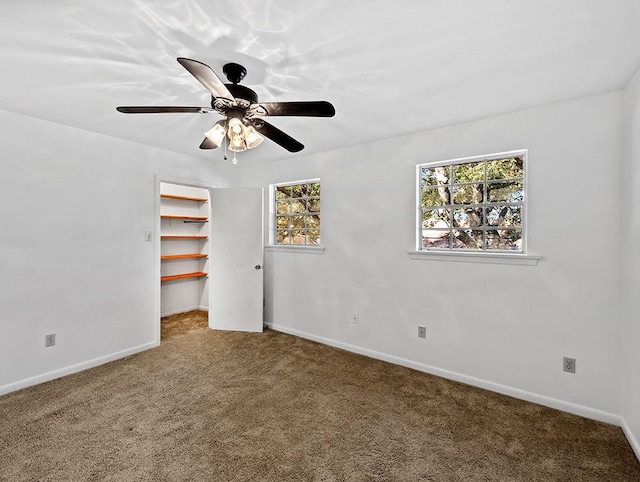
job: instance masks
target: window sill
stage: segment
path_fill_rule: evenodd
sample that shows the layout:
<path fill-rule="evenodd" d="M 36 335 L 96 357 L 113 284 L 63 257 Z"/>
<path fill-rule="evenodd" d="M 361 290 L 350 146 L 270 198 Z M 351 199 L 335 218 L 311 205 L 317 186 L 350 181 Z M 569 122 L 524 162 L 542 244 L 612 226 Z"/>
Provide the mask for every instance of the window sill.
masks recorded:
<path fill-rule="evenodd" d="M 290 252 L 294 253 L 315 254 L 319 255 L 324 254 L 325 248 L 326 247 L 320 246 L 291 245 L 269 245 L 265 246 L 265 250 L 273 252 Z"/>
<path fill-rule="evenodd" d="M 408 255 L 411 259 L 420 260 L 445 261 L 479 263 L 520 265 L 535 266 L 542 257 L 525 254 L 505 253 L 485 253 L 453 252 L 429 250 L 409 250 Z"/>

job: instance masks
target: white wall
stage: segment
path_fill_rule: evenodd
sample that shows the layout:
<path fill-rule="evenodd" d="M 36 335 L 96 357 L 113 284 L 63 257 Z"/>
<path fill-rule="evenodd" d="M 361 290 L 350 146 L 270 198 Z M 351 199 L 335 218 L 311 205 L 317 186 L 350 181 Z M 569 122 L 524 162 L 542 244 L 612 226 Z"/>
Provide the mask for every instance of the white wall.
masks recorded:
<path fill-rule="evenodd" d="M 640 236 L 640 69 L 625 91 L 623 116 L 624 126 L 623 178 L 622 189 L 623 198 L 622 237 L 624 252 L 623 261 L 622 350 L 622 371 L 623 375 L 622 396 L 622 411 L 625 431 L 639 459 L 640 457 L 640 300 L 638 296 L 640 292 L 640 258 L 637 245 Z"/>
<path fill-rule="evenodd" d="M 0 197 L 2 232 L 0 239 L 0 394 L 152 346 L 156 340 L 158 324 L 157 298 L 159 291 L 156 258 L 159 254 L 159 241 L 145 242 L 144 232 L 156 230 L 157 176 L 223 185 L 233 181 L 232 174 L 215 170 L 209 162 L 11 113 L 0 111 L 2 167 Z M 57 346 L 45 349 L 44 340 L 47 333 L 57 334 Z"/>
<path fill-rule="evenodd" d="M 576 100 L 306 157 L 295 157 L 266 165 L 243 167 L 243 185 L 264 187 L 272 183 L 320 177 L 322 184 L 321 218 L 324 255 L 268 251 L 265 264 L 267 321 L 275 328 L 605 421 L 620 422 L 620 366 L 619 173 L 621 150 L 621 92 Z M 421 163 L 519 149 L 529 149 L 528 184 L 529 253 L 545 257 L 537 266 L 524 266 L 412 260 L 406 250 L 415 249 L 415 165 Z M 562 372 L 562 356 L 577 358 L 577 374 Z M 419 323 L 427 326 L 427 341 L 416 338 Z M 350 322 L 352 311 L 360 313 L 360 324 Z"/>

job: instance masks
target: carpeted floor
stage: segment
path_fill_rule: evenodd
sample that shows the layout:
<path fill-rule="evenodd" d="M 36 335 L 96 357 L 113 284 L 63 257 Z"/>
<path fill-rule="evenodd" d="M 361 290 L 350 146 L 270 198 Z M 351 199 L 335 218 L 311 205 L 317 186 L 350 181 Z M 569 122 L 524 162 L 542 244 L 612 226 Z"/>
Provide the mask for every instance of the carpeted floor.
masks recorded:
<path fill-rule="evenodd" d="M 0 397 L 0 481 L 83 481 L 537 481 L 640 481 L 640 465 L 619 427 L 611 426 L 268 330 L 261 334 L 213 331 L 205 328 L 165 340 L 158 348 L 67 377 Z"/>
<path fill-rule="evenodd" d="M 208 328 L 208 312 L 200 310 L 191 311 L 172 315 L 161 318 L 161 342 L 183 335 Z"/>

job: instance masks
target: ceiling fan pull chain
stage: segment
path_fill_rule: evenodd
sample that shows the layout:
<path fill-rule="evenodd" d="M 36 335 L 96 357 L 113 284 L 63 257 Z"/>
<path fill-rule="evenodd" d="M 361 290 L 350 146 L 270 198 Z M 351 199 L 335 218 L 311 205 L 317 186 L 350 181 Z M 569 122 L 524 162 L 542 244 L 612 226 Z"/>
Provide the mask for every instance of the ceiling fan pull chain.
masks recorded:
<path fill-rule="evenodd" d="M 226 161 L 228 159 L 227 154 L 227 145 L 226 134 L 224 140 L 224 158 L 222 158 Z"/>

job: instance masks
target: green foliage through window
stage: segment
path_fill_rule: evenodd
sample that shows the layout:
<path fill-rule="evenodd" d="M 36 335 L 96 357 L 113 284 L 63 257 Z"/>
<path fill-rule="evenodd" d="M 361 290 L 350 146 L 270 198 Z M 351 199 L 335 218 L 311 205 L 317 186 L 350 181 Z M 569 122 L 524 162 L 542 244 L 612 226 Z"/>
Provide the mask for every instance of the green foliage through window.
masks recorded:
<path fill-rule="evenodd" d="M 320 241 L 320 184 L 318 180 L 299 183 L 278 185 L 274 186 L 275 212 L 275 244 L 298 245 L 318 245 Z"/>
<path fill-rule="evenodd" d="M 466 162 L 462 160 L 452 161 L 438 165 L 419 165 L 421 207 L 420 236 L 422 249 L 436 249 L 523 252 L 524 227 L 523 223 L 524 199 L 524 175 L 525 151 L 503 155 L 497 155 Z"/>

